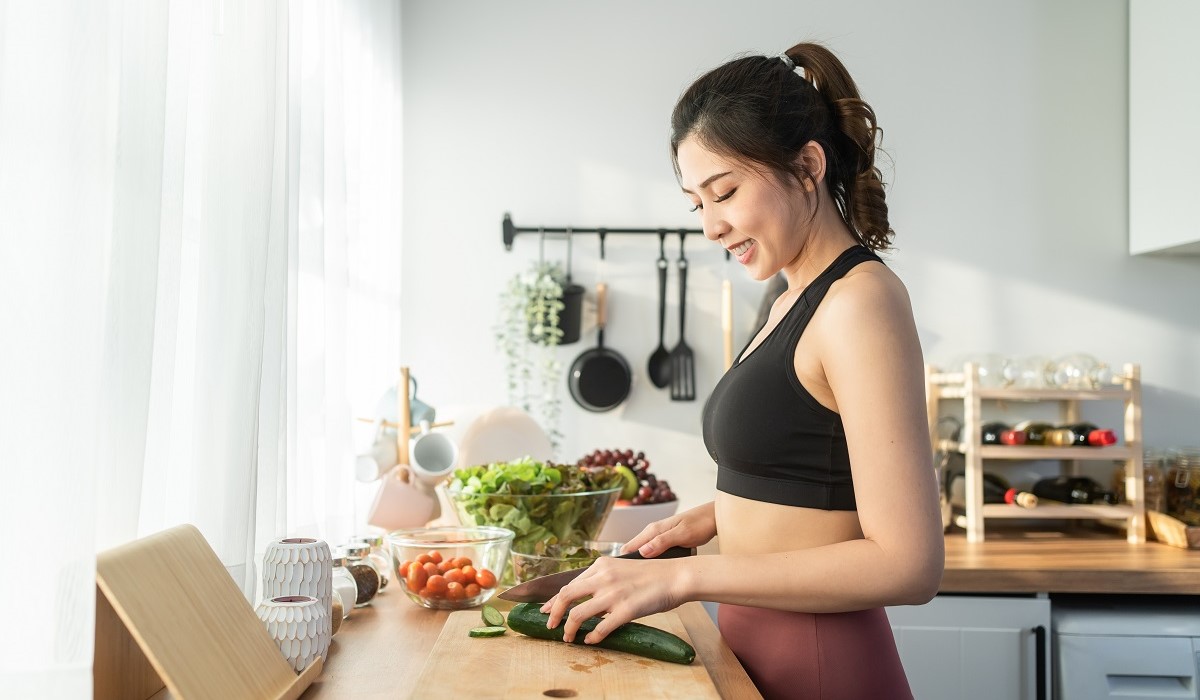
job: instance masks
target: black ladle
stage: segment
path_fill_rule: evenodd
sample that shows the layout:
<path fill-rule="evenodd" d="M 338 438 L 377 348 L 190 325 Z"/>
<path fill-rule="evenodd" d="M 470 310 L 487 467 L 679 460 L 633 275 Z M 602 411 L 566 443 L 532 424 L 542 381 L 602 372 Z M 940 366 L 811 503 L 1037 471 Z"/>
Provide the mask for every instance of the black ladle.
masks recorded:
<path fill-rule="evenodd" d="M 659 231 L 660 243 L 660 255 L 657 261 L 659 288 L 658 327 L 659 342 L 657 347 L 650 356 L 648 363 L 648 373 L 651 381 L 657 388 L 665 388 L 671 383 L 671 359 L 669 351 L 664 346 L 665 317 L 666 309 L 665 302 L 668 262 L 665 256 L 664 248 L 666 231 Z"/>

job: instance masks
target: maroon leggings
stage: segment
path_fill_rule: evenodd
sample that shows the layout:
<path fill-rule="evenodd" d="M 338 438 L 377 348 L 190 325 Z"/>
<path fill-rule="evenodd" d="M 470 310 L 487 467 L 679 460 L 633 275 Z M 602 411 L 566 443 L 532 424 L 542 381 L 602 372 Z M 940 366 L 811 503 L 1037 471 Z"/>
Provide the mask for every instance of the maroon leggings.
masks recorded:
<path fill-rule="evenodd" d="M 720 604 L 718 615 L 720 632 L 765 699 L 868 700 L 912 699 L 912 694 L 902 667 L 888 620 L 882 608 L 853 612 L 820 614 L 792 612 L 725 604 Z"/>

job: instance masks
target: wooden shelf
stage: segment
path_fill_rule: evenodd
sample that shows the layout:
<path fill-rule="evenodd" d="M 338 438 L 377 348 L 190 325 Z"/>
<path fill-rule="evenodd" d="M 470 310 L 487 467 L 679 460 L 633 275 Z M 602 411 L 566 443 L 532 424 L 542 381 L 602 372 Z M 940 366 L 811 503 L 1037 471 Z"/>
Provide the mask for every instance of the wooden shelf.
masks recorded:
<path fill-rule="evenodd" d="M 983 542 L 985 519 L 1106 519 L 1126 521 L 1126 540 L 1132 544 L 1144 544 L 1146 535 L 1143 471 L 1140 366 L 1126 363 L 1120 375 L 1120 383 L 1090 390 L 1020 389 L 981 386 L 979 366 L 968 362 L 960 371 L 946 372 L 932 366 L 926 366 L 927 411 L 932 447 L 936 451 L 964 454 L 966 501 L 965 526 L 968 542 Z M 1031 510 L 1004 504 L 983 504 L 983 464 L 984 460 L 1009 461 L 1059 460 L 1066 474 L 1077 474 L 1078 463 L 1089 461 L 1118 461 L 1124 463 L 1127 505 L 1105 505 L 1045 504 Z M 982 445 L 981 440 L 984 402 L 1058 402 L 1062 424 L 1080 422 L 1079 402 L 1101 400 L 1120 401 L 1124 409 L 1124 444 L 1103 447 L 1067 447 L 1032 445 Z M 939 403 L 943 400 L 960 400 L 964 409 L 960 440 L 944 440 L 938 435 Z"/>
<path fill-rule="evenodd" d="M 980 456 L 986 459 L 1035 460 L 1125 460 L 1131 458 L 1135 452 L 1141 452 L 1128 446 L 1116 445 L 1105 447 L 1074 447 L 989 445 L 980 447 Z"/>
<path fill-rule="evenodd" d="M 1113 400 L 1122 400 L 1128 397 L 1128 390 L 1117 388 L 1086 390 L 1019 389 L 997 388 L 977 388 L 976 393 L 980 399 L 1030 402 L 1045 401 Z M 965 386 L 947 386 L 939 391 L 941 398 L 960 399 L 967 397 Z"/>
<path fill-rule="evenodd" d="M 1047 503 L 1043 501 L 1035 508 L 1024 508 L 1007 504 L 984 504 L 982 510 L 984 518 L 1033 519 L 1124 519 L 1131 517 L 1135 511 L 1131 505 Z"/>
<path fill-rule="evenodd" d="M 1030 445 L 981 445 L 978 449 L 981 457 L 987 459 L 1030 460 L 1088 460 L 1092 461 L 1125 460 L 1132 457 L 1138 448 L 1127 445 L 1114 445 L 1103 447 L 1065 447 Z M 938 449 L 966 454 L 969 444 L 947 440 L 939 440 L 937 444 Z"/>

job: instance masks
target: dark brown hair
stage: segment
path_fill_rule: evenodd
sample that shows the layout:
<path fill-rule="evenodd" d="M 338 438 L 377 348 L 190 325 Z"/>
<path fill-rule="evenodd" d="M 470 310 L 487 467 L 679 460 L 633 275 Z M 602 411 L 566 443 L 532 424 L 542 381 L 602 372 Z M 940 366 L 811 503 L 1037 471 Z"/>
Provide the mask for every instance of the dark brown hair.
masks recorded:
<path fill-rule="evenodd" d="M 827 161 L 825 182 L 843 220 L 862 244 L 873 250 L 887 250 L 895 233 L 890 227 L 881 174 L 875 163 L 876 141 L 881 133 L 873 109 L 860 98 L 857 87 L 842 62 L 823 45 L 800 42 L 785 53 L 803 73 L 789 67 L 780 57 L 748 56 L 732 60 L 697 79 L 679 99 L 672 113 L 671 151 L 676 173 L 680 175 L 677 156 L 680 142 L 692 135 L 707 149 L 722 156 L 748 162 L 771 170 L 781 181 L 812 182 L 816 186 L 813 176 L 797 159 L 802 147 L 813 140 L 823 148 Z"/>

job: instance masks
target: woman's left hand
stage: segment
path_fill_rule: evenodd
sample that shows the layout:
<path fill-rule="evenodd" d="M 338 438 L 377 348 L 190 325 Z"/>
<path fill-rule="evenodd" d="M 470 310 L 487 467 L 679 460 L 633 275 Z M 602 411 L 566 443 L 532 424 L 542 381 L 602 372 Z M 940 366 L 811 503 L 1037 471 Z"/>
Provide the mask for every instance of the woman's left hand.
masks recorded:
<path fill-rule="evenodd" d="M 549 614 L 548 628 L 555 629 L 561 622 L 565 624 L 563 640 L 572 642 L 582 622 L 594 616 L 604 615 L 604 619 L 583 640 L 588 644 L 598 643 L 619 626 L 634 619 L 673 608 L 685 602 L 680 587 L 679 567 L 686 563 L 686 559 L 647 560 L 632 560 L 603 557 L 594 562 L 585 572 L 561 589 L 558 594 L 542 605 L 541 611 Z M 572 607 L 570 603 L 588 596 L 592 598 Z"/>

